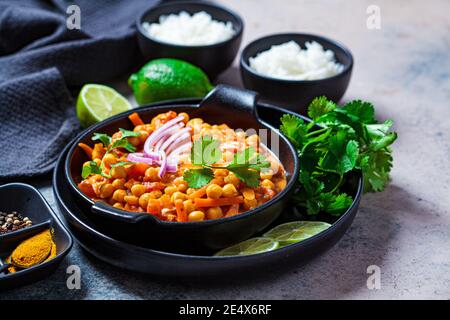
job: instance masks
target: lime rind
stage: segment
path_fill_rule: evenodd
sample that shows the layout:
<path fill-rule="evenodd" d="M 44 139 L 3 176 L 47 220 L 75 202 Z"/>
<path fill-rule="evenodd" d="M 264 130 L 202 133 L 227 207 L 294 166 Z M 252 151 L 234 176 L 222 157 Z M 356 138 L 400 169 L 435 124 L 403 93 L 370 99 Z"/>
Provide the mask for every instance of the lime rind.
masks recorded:
<path fill-rule="evenodd" d="M 252 238 L 242 242 L 230 247 L 224 249 L 215 254 L 215 256 L 240 256 L 249 255 L 267 252 L 277 249 L 279 246 L 278 242 L 268 238 L 260 237 Z"/>
<path fill-rule="evenodd" d="M 131 105 L 126 98 L 112 88 L 103 85 L 95 84 L 86 84 L 81 90 L 77 102 L 77 112 L 78 118 L 82 126 L 86 127 L 110 117 L 116 114 L 132 109 Z"/>
<path fill-rule="evenodd" d="M 289 244 L 296 243 L 309 238 L 327 229 L 332 225 L 324 222 L 314 221 L 296 221 L 279 225 L 266 233 L 263 236 L 274 240 L 279 242 L 282 247 Z"/>

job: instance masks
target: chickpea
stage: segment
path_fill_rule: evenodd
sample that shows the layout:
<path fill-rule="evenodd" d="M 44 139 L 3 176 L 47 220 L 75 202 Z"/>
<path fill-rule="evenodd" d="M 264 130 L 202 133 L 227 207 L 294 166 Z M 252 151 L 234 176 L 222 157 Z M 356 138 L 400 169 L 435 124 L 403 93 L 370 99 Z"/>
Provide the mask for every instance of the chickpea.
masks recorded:
<path fill-rule="evenodd" d="M 159 190 L 155 190 L 153 191 L 152 191 L 148 194 L 150 194 L 150 198 L 155 199 L 157 199 L 161 197 L 162 196 L 162 192 Z"/>
<path fill-rule="evenodd" d="M 244 198 L 244 202 L 243 205 L 246 210 L 249 210 L 256 207 L 257 205 L 257 201 L 256 199 L 250 200 Z"/>
<path fill-rule="evenodd" d="M 114 188 L 112 185 L 113 184 L 106 183 L 108 184 L 103 184 L 100 189 L 100 198 L 108 198 L 112 196 L 114 192 L 115 189 Z"/>
<path fill-rule="evenodd" d="M 200 132 L 201 132 L 203 120 L 199 118 L 196 118 L 189 120 L 186 126 L 192 127 L 193 129 L 196 134 Z"/>
<path fill-rule="evenodd" d="M 219 185 L 215 184 L 210 184 L 206 189 L 206 193 L 208 198 L 217 199 L 221 197 L 223 193 L 223 191 L 221 187 Z"/>
<path fill-rule="evenodd" d="M 132 195 L 128 195 L 124 197 L 124 201 L 130 205 L 134 206 L 138 205 L 139 199 L 137 196 Z"/>
<path fill-rule="evenodd" d="M 118 189 L 120 190 L 115 190 L 112 197 L 115 201 L 119 202 L 123 202 L 124 201 L 124 197 L 127 196 L 127 192 L 124 190 Z"/>
<path fill-rule="evenodd" d="M 254 134 L 250 136 L 246 139 L 247 144 L 255 147 L 256 148 L 258 146 L 259 142 L 259 136 L 255 134 Z"/>
<path fill-rule="evenodd" d="M 121 179 L 115 179 L 112 183 L 113 187 L 116 189 L 123 189 L 124 187 L 125 181 L 127 181 L 123 178 L 119 178 Z"/>
<path fill-rule="evenodd" d="M 139 206 L 143 208 L 143 209 L 147 209 L 148 203 L 151 198 L 151 197 L 150 193 L 143 193 L 139 198 Z"/>
<path fill-rule="evenodd" d="M 149 135 L 150 134 L 146 131 L 142 130 L 143 131 L 139 131 L 140 135 L 138 137 L 140 144 L 143 144 L 147 139 Z"/>
<path fill-rule="evenodd" d="M 137 146 L 141 143 L 141 139 L 140 141 L 139 137 L 131 137 L 127 138 L 130 143 L 134 146 L 136 147 Z"/>
<path fill-rule="evenodd" d="M 184 210 L 188 213 L 195 211 L 196 207 L 193 201 L 191 200 L 186 200 L 183 202 Z"/>
<path fill-rule="evenodd" d="M 90 166 L 90 162 L 92 161 L 87 161 L 83 163 L 83 167 Z"/>
<path fill-rule="evenodd" d="M 182 112 L 177 115 L 179 116 L 183 116 L 184 120 L 183 118 L 183 121 L 185 124 L 189 122 L 189 115 L 187 113 L 183 112 Z"/>
<path fill-rule="evenodd" d="M 186 194 L 185 194 L 181 192 L 177 191 L 173 193 L 171 197 L 171 201 L 174 203 L 178 200 L 186 200 L 187 198 Z"/>
<path fill-rule="evenodd" d="M 127 174 L 125 168 L 122 166 L 116 166 L 118 167 L 113 167 L 110 172 L 111 177 L 114 178 L 118 179 L 122 178 L 126 178 Z"/>
<path fill-rule="evenodd" d="M 145 172 L 145 176 L 151 181 L 156 182 L 154 181 L 159 181 L 160 179 L 158 175 L 159 171 L 159 168 L 153 167 L 149 167 Z"/>
<path fill-rule="evenodd" d="M 177 189 L 178 187 L 178 191 L 186 193 L 184 192 L 186 192 L 188 188 L 188 184 L 187 182 L 183 182 L 183 183 L 178 184 Z"/>
<path fill-rule="evenodd" d="M 134 196 L 139 197 L 142 195 L 146 192 L 146 187 L 144 185 L 140 184 L 136 184 L 131 187 L 131 191 Z"/>
<path fill-rule="evenodd" d="M 240 179 L 235 176 L 235 175 L 230 173 L 229 175 L 224 178 L 224 182 L 227 184 L 230 183 L 234 185 L 235 187 L 239 186 L 240 182 Z"/>
<path fill-rule="evenodd" d="M 188 221 L 190 222 L 194 222 L 203 221 L 205 217 L 205 214 L 201 211 L 193 211 L 189 213 L 188 217 Z"/>
<path fill-rule="evenodd" d="M 242 188 L 242 193 L 245 199 L 250 200 L 254 200 L 255 198 L 255 193 L 253 189 L 249 188 L 244 188 L 243 190 Z"/>
<path fill-rule="evenodd" d="M 113 208 L 114 207 L 118 209 L 123 209 L 123 205 L 119 202 L 117 202 L 113 204 Z"/>
<path fill-rule="evenodd" d="M 176 188 L 178 187 L 173 186 L 169 186 L 164 189 L 165 194 L 169 195 L 170 196 L 179 189 Z"/>
<path fill-rule="evenodd" d="M 275 189 L 275 185 L 274 184 L 271 180 L 266 179 L 261 182 L 261 186 L 266 188 L 273 189 L 271 190 Z"/>
<path fill-rule="evenodd" d="M 210 220 L 218 219 L 223 217 L 222 209 L 219 207 L 211 207 L 207 209 L 206 216 L 209 221 Z"/>
<path fill-rule="evenodd" d="M 262 180 L 269 179 L 269 180 L 272 179 L 273 175 L 273 171 L 270 169 L 264 169 L 262 172 L 261 170 L 260 177 Z"/>
<path fill-rule="evenodd" d="M 228 175 L 228 170 L 226 169 L 216 169 L 214 173 L 214 177 L 224 177 Z"/>
<path fill-rule="evenodd" d="M 133 179 L 132 179 L 128 180 L 128 181 L 124 183 L 124 187 L 128 189 L 131 189 L 133 185 L 137 183 L 138 182 Z"/>
<path fill-rule="evenodd" d="M 282 190 L 286 187 L 287 182 L 286 179 L 281 179 L 276 182 L 276 187 L 278 192 Z"/>
<path fill-rule="evenodd" d="M 237 196 L 238 193 L 236 188 L 233 184 L 229 183 L 230 184 L 226 184 L 223 188 L 223 196 L 226 197 L 230 197 Z"/>
<path fill-rule="evenodd" d="M 111 165 L 117 163 L 117 158 L 111 153 L 109 153 L 103 157 L 103 163 L 105 167 L 110 168 Z"/>
<path fill-rule="evenodd" d="M 102 159 L 105 153 L 105 150 L 102 143 L 99 143 L 95 144 L 93 150 L 92 157 L 93 161 L 95 159 Z"/>

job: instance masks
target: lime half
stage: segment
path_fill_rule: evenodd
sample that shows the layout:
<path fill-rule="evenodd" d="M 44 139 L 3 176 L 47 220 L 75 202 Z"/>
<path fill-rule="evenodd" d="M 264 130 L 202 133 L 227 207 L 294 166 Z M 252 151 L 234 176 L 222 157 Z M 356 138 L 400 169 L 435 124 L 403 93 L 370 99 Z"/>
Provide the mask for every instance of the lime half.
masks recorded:
<path fill-rule="evenodd" d="M 112 88 L 103 85 L 93 84 L 87 84 L 82 87 L 77 100 L 77 116 L 81 125 L 86 127 L 122 112 L 131 109 L 132 107 L 128 100 Z"/>
<path fill-rule="evenodd" d="M 279 242 L 280 246 L 284 246 L 304 240 L 313 236 L 325 230 L 331 226 L 330 224 L 324 222 L 314 221 L 296 221 L 282 224 L 272 229 L 263 235 L 264 237 L 272 239 Z"/>
<path fill-rule="evenodd" d="M 261 253 L 271 251 L 277 249 L 279 246 L 278 242 L 268 238 L 260 237 L 252 238 L 232 246 L 224 249 L 215 254 L 215 256 L 236 256 L 249 255 Z"/>

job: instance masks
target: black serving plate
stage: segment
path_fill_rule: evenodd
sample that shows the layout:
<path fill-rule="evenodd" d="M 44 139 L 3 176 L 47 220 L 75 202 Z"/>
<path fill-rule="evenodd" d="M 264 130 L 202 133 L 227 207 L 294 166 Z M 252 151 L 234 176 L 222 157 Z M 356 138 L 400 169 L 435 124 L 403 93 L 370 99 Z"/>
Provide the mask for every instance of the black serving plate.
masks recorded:
<path fill-rule="evenodd" d="M 7 212 L 16 211 L 25 216 L 29 217 L 33 222 L 32 226 L 0 236 L 0 259 L 5 259 L 15 248 L 19 243 L 46 229 L 51 228 L 55 231 L 53 238 L 57 247 L 57 255 L 49 261 L 27 269 L 10 274 L 6 273 L 0 273 L 0 290 L 10 288 L 16 287 L 37 281 L 46 277 L 56 270 L 59 265 L 71 249 L 73 241 L 70 234 L 53 211 L 41 194 L 33 187 L 29 185 L 21 183 L 12 183 L 0 186 L 0 196 L 1 210 Z"/>
<path fill-rule="evenodd" d="M 350 208 L 342 216 L 335 220 L 330 228 L 306 240 L 270 252 L 246 256 L 222 257 L 216 257 L 208 255 L 192 255 L 166 252 L 138 246 L 117 240 L 109 235 L 110 233 L 97 223 L 92 221 L 75 200 L 67 185 L 64 173 L 64 165 L 66 156 L 71 144 L 69 144 L 59 158 L 53 177 L 53 188 L 58 205 L 72 233 L 84 249 L 101 260 L 112 265 L 132 271 L 167 277 L 186 278 L 207 278 L 227 275 L 233 277 L 253 275 L 259 272 L 266 272 L 269 267 L 281 267 L 296 263 L 304 262 L 334 245 L 342 236 L 351 224 L 356 214 L 362 193 L 362 178 L 359 173 L 349 179 L 345 191 L 353 195 L 355 200 Z M 285 112 L 295 114 L 284 109 L 262 104 L 258 104 L 258 110 L 259 116 L 276 128 L 279 124 L 279 119 Z M 269 227 L 273 227 L 278 224 L 295 218 L 295 212 L 291 209 L 285 211 L 277 221 Z M 163 103 L 166 105 L 184 103 L 198 103 L 200 100 L 190 99 L 183 101 L 174 101 Z"/>

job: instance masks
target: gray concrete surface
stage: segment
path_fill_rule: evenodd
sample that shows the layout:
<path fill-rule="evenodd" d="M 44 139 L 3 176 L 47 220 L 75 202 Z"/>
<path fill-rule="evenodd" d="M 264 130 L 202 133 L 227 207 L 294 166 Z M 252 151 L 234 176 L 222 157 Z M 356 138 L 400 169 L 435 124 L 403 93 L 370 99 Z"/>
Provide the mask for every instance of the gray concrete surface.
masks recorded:
<path fill-rule="evenodd" d="M 102 263 L 87 255 L 76 245 L 62 265 L 53 276 L 35 284 L 0 294 L 1 299 L 19 298 L 112 299 L 197 299 L 397 299 L 450 299 L 450 293 L 450 97 L 450 30 L 450 1 L 370 0 L 315 1 L 285 0 L 228 0 L 221 2 L 237 11 L 244 17 L 246 24 L 244 44 L 266 34 L 289 31 L 308 32 L 325 35 L 345 43 L 353 52 L 356 61 L 352 81 L 344 100 L 359 98 L 373 101 L 380 119 L 393 118 L 400 137 L 395 145 L 395 159 L 391 185 L 384 193 L 365 195 L 358 215 L 349 231 L 335 247 L 303 267 L 292 266 L 291 271 L 281 274 L 272 274 L 256 282 L 233 284 L 226 286 L 202 285 L 185 282 L 168 282 L 125 272 Z M 66 267 L 71 264 L 81 265 L 82 271 L 82 290 L 69 291 L 66 287 Z M 381 30 L 369 30 L 366 26 L 366 8 L 373 3 L 381 8 Z M 381 267 L 381 289 L 372 291 L 367 288 L 367 268 L 370 264 Z M 240 85 L 238 69 L 233 67 L 221 77 L 220 82 Z M 40 187 L 47 199 L 54 205 L 49 181 L 43 179 L 32 183 Z"/>

